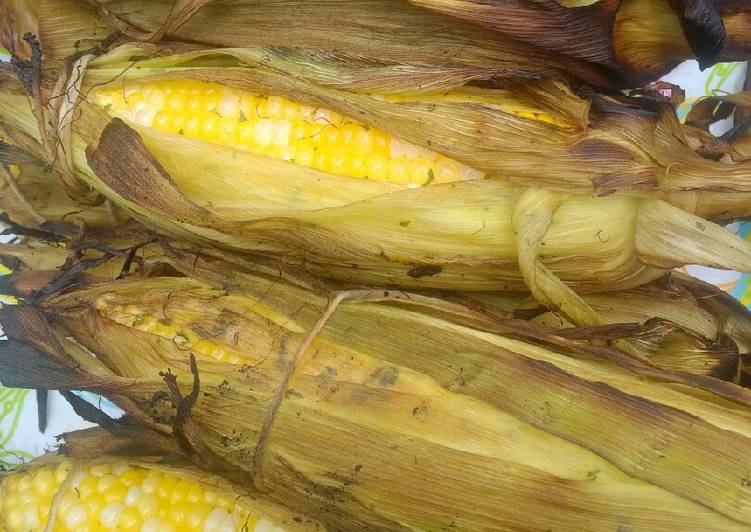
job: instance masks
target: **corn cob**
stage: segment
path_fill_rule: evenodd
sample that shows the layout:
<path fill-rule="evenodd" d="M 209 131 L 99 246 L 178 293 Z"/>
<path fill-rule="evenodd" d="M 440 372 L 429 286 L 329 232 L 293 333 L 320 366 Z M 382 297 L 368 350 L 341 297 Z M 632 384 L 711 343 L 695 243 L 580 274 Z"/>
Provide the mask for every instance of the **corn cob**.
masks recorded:
<path fill-rule="evenodd" d="M 560 527 L 598 530 L 629 526 L 654 530 L 674 530 L 681 527 L 742 531 L 751 521 L 748 493 L 737 488 L 750 464 L 743 449 L 749 436 L 748 391 L 720 381 L 618 360 L 621 367 L 591 359 L 595 352 L 517 322 L 505 329 L 497 319 L 486 321 L 451 306 L 416 307 L 417 295 L 396 302 L 360 301 L 342 303 L 299 360 L 287 387 L 280 384 L 306 334 L 320 317 L 327 299 L 279 279 L 245 272 L 228 279 L 220 267 L 184 256 L 213 278 L 212 286 L 186 277 L 158 277 L 81 286 L 46 301 L 42 307 L 57 337 L 34 343 L 41 350 L 46 345 L 86 383 L 95 374 L 98 388 L 138 418 L 168 430 L 176 421 L 171 400 L 156 393 L 165 388 L 157 374 L 169 367 L 185 394 L 189 389 L 188 353 L 196 357 L 201 394 L 189 413 L 204 447 L 244 471 L 277 497 L 318 518 L 333 529 L 351 529 L 351 517 L 358 514 L 365 529 L 439 529 L 452 523 L 459 530 Z M 19 367 L 13 349 L 21 338 L 10 308 L 1 317 L 11 341 L 1 360 L 6 377 L 40 385 L 45 377 Z M 265 419 L 277 394 L 282 394 L 259 466 L 255 461 Z M 23 327 L 37 323 L 27 315 Z M 72 376 L 66 385 L 79 386 Z M 242 292 L 229 288 L 241 283 Z"/>
<path fill-rule="evenodd" d="M 253 532 L 281 532 L 285 530 L 306 530 L 315 528 L 298 524 L 277 507 L 227 488 L 227 484 L 204 472 L 199 473 L 193 468 L 180 468 L 161 465 L 141 459 L 109 458 L 90 460 L 76 460 L 46 456 L 3 476 L 0 486 L 0 527 L 7 532 L 28 532 L 48 530 L 76 532 L 118 530 L 150 532 L 191 531 L 216 532 L 246 531 Z"/>
<path fill-rule="evenodd" d="M 431 151 L 394 137 L 385 132 L 344 117 L 327 109 L 303 106 L 279 96 L 257 97 L 247 91 L 236 90 L 213 83 L 174 80 L 146 83 L 95 91 L 92 99 L 113 114 L 145 127 L 245 150 L 331 173 L 357 178 L 366 178 L 415 187 L 433 182 L 440 183 L 483 177 L 481 173 Z M 519 110 L 516 115 L 535 117 L 531 111 Z M 540 114 L 541 119 L 553 121 L 549 115 Z"/>

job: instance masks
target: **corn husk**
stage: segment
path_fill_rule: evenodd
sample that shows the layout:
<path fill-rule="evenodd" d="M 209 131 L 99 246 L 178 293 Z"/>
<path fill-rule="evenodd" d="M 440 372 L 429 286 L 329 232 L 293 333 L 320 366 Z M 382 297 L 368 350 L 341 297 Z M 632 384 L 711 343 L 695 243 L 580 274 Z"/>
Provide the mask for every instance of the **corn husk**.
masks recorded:
<path fill-rule="evenodd" d="M 618 196 L 591 198 L 539 191 L 526 193 L 524 202 L 516 201 L 523 192 L 500 179 L 476 180 L 409 190 L 391 184 L 346 178 L 223 147 L 142 128 L 134 129 L 85 101 L 76 108 L 81 113 L 73 123 L 71 162 L 76 176 L 153 227 L 174 236 L 242 251 L 270 254 L 307 267 L 318 275 L 364 283 L 426 287 L 516 290 L 525 287 L 541 257 L 550 274 L 533 290 L 540 299 L 558 308 L 568 305 L 567 314 L 579 323 L 591 323 L 586 312 L 555 278 L 560 277 L 575 290 L 635 286 L 660 275 L 652 266 L 664 268 L 694 262 L 747 271 L 748 245 L 709 223 L 679 211 L 658 200 Z M 433 120 L 413 121 L 423 108 L 421 103 L 395 105 L 361 94 L 324 87 L 277 73 L 300 63 L 276 55 L 274 70 L 259 67 L 185 68 L 174 62 L 190 60 L 192 65 L 237 55 L 252 63 L 255 51 L 237 50 L 221 55 L 200 53 L 154 59 L 139 63 L 133 79 L 149 76 L 190 76 L 220 81 L 255 90 L 273 90 L 312 104 L 322 104 L 347 114 L 370 117 L 365 120 L 421 145 L 434 145 L 427 135 Z M 89 63 L 81 91 L 122 73 L 122 66 L 152 47 L 130 46 Z M 33 137 L 35 125 L 21 103 L 26 97 L 3 92 L 4 109 L 7 127 Z M 567 104 L 577 99 L 558 84 L 543 82 L 526 86 L 530 91 L 550 95 L 548 108 L 562 117 L 581 116 Z M 455 113 L 481 112 L 483 121 L 493 116 L 501 123 L 518 124 L 518 117 L 471 105 L 445 104 L 442 124 Z M 528 241 L 515 237 L 539 216 L 549 217 L 551 226 Z M 455 139 L 467 145 L 465 154 L 489 155 L 474 143 L 482 140 L 457 130 Z M 297 74 L 323 82 L 325 75 L 300 66 Z M 500 132 L 484 143 L 500 148 L 509 137 Z M 521 146 L 509 146 L 508 157 L 494 156 L 494 160 L 523 161 L 512 156 Z M 446 152 L 465 163 L 458 148 Z M 673 161 L 670 172 L 677 174 L 681 164 Z M 540 125 L 529 129 L 530 135 L 541 134 Z"/>
<path fill-rule="evenodd" d="M 643 287 L 626 291 L 585 295 L 583 299 L 601 318 L 602 328 L 574 328 L 563 333 L 573 338 L 594 342 L 627 340 L 639 355 L 661 367 L 708 375 L 733 382 L 740 382 L 742 366 L 740 354 L 751 352 L 751 314 L 733 298 L 714 286 L 678 273 L 672 273 Z M 21 243 L 0 246 L 0 256 L 7 265 L 12 257 L 18 261 L 13 274 L 3 279 L 2 288 L 18 299 L 32 300 L 65 288 L 70 283 L 89 283 L 109 281 L 131 275 L 150 276 L 179 271 L 210 283 L 242 290 L 242 282 L 233 282 L 245 270 L 280 275 L 311 290 L 331 292 L 341 288 L 307 276 L 300 270 L 289 269 L 282 263 L 250 261 L 238 256 L 214 250 L 197 250 L 184 243 L 156 241 L 148 234 L 134 227 L 120 226 L 108 232 L 89 233 L 87 247 L 76 246 L 76 242 L 51 242 L 28 237 Z M 522 319 L 550 327 L 569 329 L 574 326 L 559 314 L 547 310 L 527 294 L 501 292 L 448 294 L 426 292 L 426 294 L 444 298 L 500 320 Z"/>
<path fill-rule="evenodd" d="M 69 197 L 59 179 L 50 169 L 37 164 L 26 164 L 19 166 L 0 168 L 0 211 L 6 214 L 11 221 L 28 228 L 38 228 L 52 224 L 65 224 L 95 228 L 115 225 L 125 220 L 127 215 L 122 209 L 111 203 L 97 206 L 81 205 Z"/>
<path fill-rule="evenodd" d="M 750 465 L 744 449 L 751 434 L 751 395 L 740 387 L 708 377 L 660 369 L 612 349 L 590 346 L 524 322 L 503 322 L 458 305 L 413 295 L 372 291 L 362 299 L 341 302 L 326 321 L 319 322 L 329 299 L 281 279 L 245 272 L 228 279 L 217 263 L 203 266 L 201 258 L 184 256 L 216 279 L 211 285 L 186 276 L 135 279 L 81 286 L 42 302 L 40 308 L 53 329 L 30 307 L 3 310 L 2 322 L 11 340 L 1 355 L 6 385 L 88 389 L 104 393 L 155 431 L 173 435 L 196 460 L 226 465 L 223 472 L 243 472 L 262 490 L 315 517 L 332 529 L 351 530 L 354 523 L 365 529 L 438 529 L 450 525 L 459 530 L 570 528 L 600 530 L 627 524 L 635 529 L 666 530 L 684 529 L 745 530 L 751 521 L 748 491 L 739 488 Z M 282 399 L 259 452 L 258 441 L 276 396 Z M 158 376 L 169 368 L 182 402 Z M 297 350 L 318 321 L 322 326 L 302 355 Z M 159 320 L 151 328 L 136 324 L 148 314 Z M 187 358 L 197 357 L 193 376 Z"/>
<path fill-rule="evenodd" d="M 171 0 L 150 1 L 132 0 L 77 2 L 59 0 L 42 4 L 49 7 L 40 18 L 40 33 L 54 35 L 58 42 L 72 43 L 83 27 L 104 34 L 106 25 L 138 40 L 165 38 L 215 46 L 313 48 L 328 53 L 347 54 L 374 62 L 390 61 L 446 67 L 447 63 L 473 69 L 489 69 L 577 78 L 598 86 L 637 86 L 656 79 L 682 60 L 698 57 L 705 67 L 720 60 L 744 60 L 751 48 L 751 37 L 744 22 L 748 20 L 748 11 L 735 5 L 716 8 L 704 1 L 715 19 L 698 21 L 699 32 L 682 32 L 682 10 L 672 11 L 667 1 L 602 1 L 588 7 L 561 7 L 553 0 L 519 0 L 500 2 L 481 2 L 462 0 L 417 0 L 412 3 L 435 10 L 415 8 L 405 1 L 385 0 L 275 2 L 268 0 L 215 5 L 210 2 L 187 2 L 195 11 L 178 11 L 181 6 Z M 711 27 L 720 17 L 725 26 Z M 80 22 L 70 16 L 80 10 Z M 331 21 L 336 19 L 336 31 L 331 31 Z M 724 47 L 716 44 L 724 36 Z"/>
<path fill-rule="evenodd" d="M 676 2 L 643 0 L 570 2 L 542 1 L 483 2 L 473 0 L 409 0 L 414 4 L 479 24 L 519 40 L 532 43 L 543 48 L 604 65 L 617 71 L 626 71 L 635 84 L 657 79 L 682 60 L 697 58 L 702 68 L 710 67 L 718 60 L 744 60 L 748 54 L 751 35 L 741 22 L 748 20 L 749 13 L 740 6 L 711 2 Z"/>
<path fill-rule="evenodd" d="M 233 500 L 232 512 L 237 516 L 252 515 L 259 516 L 290 532 L 324 530 L 320 524 L 292 508 L 288 508 L 259 494 L 252 494 L 242 487 L 230 483 L 218 476 L 197 467 L 174 453 L 144 454 L 142 449 L 136 444 L 137 438 L 129 441 L 114 437 L 99 429 L 89 429 L 61 435 L 65 456 L 50 452 L 0 475 L 0 487 L 4 481 L 20 475 L 34 474 L 42 469 L 68 471 L 64 481 L 53 493 L 62 492 L 75 482 L 75 475 L 94 467 L 106 465 L 117 467 L 157 472 L 193 484 L 198 484 L 204 490 L 210 490 L 217 496 Z M 49 526 L 63 527 L 58 514 L 56 519 L 48 521 Z M 234 525 L 236 530 L 247 530 L 247 523 L 238 522 Z M 52 513 L 59 505 L 53 496 Z M 0 510 L 0 523 L 5 518 Z M 132 431 L 138 427 L 128 427 Z M 48 523 L 40 523 L 44 528 Z"/>

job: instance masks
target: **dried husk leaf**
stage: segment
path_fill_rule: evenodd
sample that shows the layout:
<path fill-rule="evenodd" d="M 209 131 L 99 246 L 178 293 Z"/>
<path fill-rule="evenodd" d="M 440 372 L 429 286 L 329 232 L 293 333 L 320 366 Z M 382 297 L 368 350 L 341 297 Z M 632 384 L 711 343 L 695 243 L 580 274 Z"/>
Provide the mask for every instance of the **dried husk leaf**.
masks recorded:
<path fill-rule="evenodd" d="M 701 1 L 684 2 L 678 1 L 624 0 L 565 2 L 541 0 L 487 1 L 483 0 L 410 0 L 415 4 L 488 27 L 500 33 L 545 49 L 607 66 L 634 87 L 661 77 L 682 60 L 697 58 L 704 69 L 720 60 L 744 60 L 749 51 L 749 31 L 737 22 L 742 13 L 749 14 L 748 6 L 737 6 L 733 9 L 713 2 Z M 730 38 L 726 39 L 725 19 L 728 23 Z"/>
<path fill-rule="evenodd" d="M 668 384 L 669 371 L 643 376 L 590 358 L 596 352 L 544 333 L 521 340 L 467 326 L 415 306 L 373 301 L 343 302 L 299 363 L 275 416 L 260 469 L 263 486 L 286 501 L 304 501 L 302 491 L 322 495 L 313 514 L 330 527 L 340 529 L 345 515 L 363 505 L 371 510 L 363 521 L 372 528 L 439 528 L 453 522 L 458 529 L 572 527 L 598 530 L 623 524 L 657 531 L 693 526 L 721 530 L 743 529 L 751 519 L 746 491 L 737 489 L 749 467 L 744 449 L 751 434 L 748 391 L 710 379 Z M 321 315 L 327 299 L 275 278 L 265 278 L 246 272 L 242 274 L 243 292 L 211 287 L 194 279 L 162 277 L 100 284 L 49 299 L 43 307 L 61 346 L 37 343 L 79 373 L 81 382 L 120 400 L 132 414 L 165 428 L 177 423 L 171 402 L 154 395 L 162 383 L 156 374 L 169 367 L 186 395 L 192 380 L 186 358 L 190 351 L 197 357 L 201 392 L 189 416 L 199 428 L 200 440 L 216 455 L 251 474 L 260 427 L 300 341 Z M 138 330 L 112 313 L 117 306 L 131 304 L 164 320 L 162 327 L 193 330 L 203 339 L 241 357 L 246 365 L 226 365 L 172 338 L 169 329 Z M 9 336 L 17 338 L 19 320 L 3 315 Z M 564 355 L 579 346 L 581 358 Z M 545 348 L 543 337 L 559 346 Z"/>
<path fill-rule="evenodd" d="M 38 164 L 27 164 L 19 168 L 20 174 L 16 177 L 10 170 L 0 170 L 0 212 L 5 212 L 12 221 L 26 227 L 39 227 L 48 222 L 56 223 L 75 224 L 88 227 L 103 227 L 115 225 L 123 221 L 127 216 L 121 208 L 115 205 L 88 206 L 79 204 L 69 197 L 59 179 L 48 169 Z"/>
<path fill-rule="evenodd" d="M 195 12 L 187 22 L 169 34 L 172 39 L 218 47 L 263 47 L 317 50 L 345 60 L 358 59 L 375 64 L 423 65 L 436 69 L 460 67 L 472 71 L 494 71 L 499 75 L 547 75 L 569 79 L 578 78 L 599 86 L 610 86 L 618 83 L 617 78 L 600 66 L 579 59 L 545 51 L 533 43 L 525 43 L 472 24 L 458 23 L 455 19 L 415 7 L 404 1 L 396 0 L 319 1 L 301 0 L 283 2 L 263 1 L 237 2 L 227 5 L 208 5 Z M 127 0 L 125 1 L 89 2 L 98 8 L 101 21 L 136 39 L 147 39 L 163 25 L 173 7 L 172 0 L 155 1 Z M 331 20 L 337 20 L 337 31 L 331 31 Z"/>

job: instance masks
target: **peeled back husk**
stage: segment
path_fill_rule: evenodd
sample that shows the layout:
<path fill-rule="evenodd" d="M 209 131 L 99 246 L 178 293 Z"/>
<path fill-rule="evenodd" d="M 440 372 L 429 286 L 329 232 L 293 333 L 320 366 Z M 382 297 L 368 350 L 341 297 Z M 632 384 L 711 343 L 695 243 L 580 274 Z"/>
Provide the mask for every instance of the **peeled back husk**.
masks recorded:
<path fill-rule="evenodd" d="M 610 348 L 589 347 L 525 322 L 502 322 L 454 305 L 400 293 L 373 291 L 349 302 L 343 297 L 304 351 L 297 351 L 332 300 L 280 279 L 246 272 L 235 275 L 243 291 L 182 276 L 124 280 L 79 287 L 45 301 L 40 307 L 52 329 L 29 307 L 5 310 L 1 319 L 11 339 L 2 359 L 6 384 L 84 388 L 104 393 L 155 430 L 171 433 L 198 458 L 245 472 L 255 485 L 334 529 L 412 530 L 451 527 L 461 530 L 568 528 L 600 530 L 624 525 L 649 530 L 685 529 L 744 530 L 751 524 L 751 494 L 740 488 L 751 465 L 745 449 L 751 436 L 751 394 L 742 388 L 708 377 L 658 369 Z M 45 353 L 61 365 L 53 379 L 35 359 Z M 177 382 L 168 387 L 159 375 L 168 369 Z M 177 416 L 172 402 L 187 398 Z M 189 356 L 197 360 L 191 376 Z"/>
<path fill-rule="evenodd" d="M 438 69 L 448 64 L 476 70 L 541 74 L 578 79 L 595 86 L 620 87 L 642 85 L 668 72 L 678 62 L 698 56 L 705 66 L 719 60 L 744 60 L 751 48 L 751 37 L 747 28 L 748 9 L 721 2 L 715 16 L 725 22 L 708 35 L 687 33 L 691 47 L 682 33 L 680 18 L 665 1 L 601 1 L 590 7 L 563 8 L 553 0 L 519 0 L 498 2 L 451 0 L 419 0 L 412 3 L 437 10 L 422 9 L 398 0 L 305 0 L 278 2 L 269 0 L 232 2 L 226 6 L 197 1 L 199 9 L 178 24 L 173 0 L 115 0 L 87 2 L 56 1 L 40 18 L 40 32 L 70 45 L 81 35 L 81 25 L 99 32 L 116 29 L 137 40 L 161 38 L 220 47 L 244 47 L 261 46 L 318 49 L 325 53 L 364 58 L 371 62 L 390 62 L 428 65 Z M 79 11 L 78 19 L 57 23 L 61 14 Z M 724 41 L 705 50 L 696 46 L 726 36 Z M 331 20 L 336 20 L 336 31 L 332 31 Z M 99 24 L 91 23 L 99 15 Z"/>
<path fill-rule="evenodd" d="M 497 32 L 557 53 L 588 60 L 625 74 L 631 85 L 643 85 L 667 73 L 680 62 L 689 59 L 697 59 L 703 70 L 718 61 L 744 61 L 751 50 L 751 32 L 748 27 L 751 10 L 741 3 L 704 1 L 684 2 L 661 0 L 610 0 L 575 2 L 562 2 L 555 0 L 517 0 L 507 1 L 455 0 L 409 0 L 414 4 L 485 26 Z"/>

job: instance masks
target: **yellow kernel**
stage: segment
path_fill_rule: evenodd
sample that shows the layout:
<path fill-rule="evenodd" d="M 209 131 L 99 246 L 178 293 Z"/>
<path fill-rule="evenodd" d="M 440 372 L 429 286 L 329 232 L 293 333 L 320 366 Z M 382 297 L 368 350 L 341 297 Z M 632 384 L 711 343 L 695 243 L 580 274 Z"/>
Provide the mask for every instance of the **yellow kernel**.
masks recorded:
<path fill-rule="evenodd" d="M 177 92 L 172 92 L 165 102 L 165 109 L 169 111 L 178 112 L 183 112 L 187 107 L 187 100 L 185 95 Z"/>
<path fill-rule="evenodd" d="M 366 165 L 366 160 L 365 156 L 356 153 L 351 156 L 349 160 L 349 164 L 348 169 L 346 173 L 350 176 L 356 178 L 365 178 L 367 170 Z"/>
<path fill-rule="evenodd" d="M 105 491 L 102 495 L 105 501 L 109 503 L 114 502 L 120 502 L 124 501 L 128 491 L 128 488 L 122 484 L 118 483 Z"/>
<path fill-rule="evenodd" d="M 169 500 L 171 504 L 175 504 L 181 502 L 186 498 L 188 490 L 190 485 L 187 481 L 183 480 L 179 480 L 173 488 L 169 496 Z"/>
<path fill-rule="evenodd" d="M 130 507 L 125 507 L 120 515 L 119 524 L 118 526 L 120 530 L 131 531 L 137 531 L 141 529 L 142 519 L 136 508 Z"/>
<path fill-rule="evenodd" d="M 368 179 L 381 180 L 386 180 L 388 173 L 388 161 L 382 156 L 374 154 L 367 159 L 366 166 L 366 176 Z"/>
<path fill-rule="evenodd" d="M 202 140 L 209 141 L 215 140 L 218 130 L 219 122 L 219 118 L 214 112 L 208 112 L 201 117 L 201 127 L 198 135 Z"/>
<path fill-rule="evenodd" d="M 305 121 L 301 120 L 297 120 L 292 123 L 291 132 L 291 139 L 296 142 L 304 141 L 309 140 L 312 133 L 310 125 Z"/>
<path fill-rule="evenodd" d="M 405 184 L 409 182 L 409 166 L 403 157 L 402 157 L 389 161 L 388 178 L 392 182 L 400 184 Z"/>
<path fill-rule="evenodd" d="M 159 508 L 159 499 L 156 494 L 142 494 L 136 506 L 138 512 L 142 519 L 146 520 L 156 516 Z"/>
<path fill-rule="evenodd" d="M 91 497 L 85 501 L 86 512 L 90 520 L 98 522 L 101 511 L 104 506 L 104 500 L 98 497 Z"/>
<path fill-rule="evenodd" d="M 163 131 L 170 131 L 172 121 L 170 115 L 163 111 L 161 111 L 156 114 L 152 123 L 152 127 L 158 130 Z"/>
<path fill-rule="evenodd" d="M 197 114 L 203 111 L 204 107 L 204 102 L 202 97 L 198 94 L 191 94 L 186 98 L 184 106 L 185 111 L 193 114 Z"/>
<path fill-rule="evenodd" d="M 294 102 L 286 100 L 281 115 L 281 117 L 291 121 L 298 119 L 300 115 L 300 105 Z"/>
<path fill-rule="evenodd" d="M 255 122 L 247 121 L 243 122 L 240 122 L 238 126 L 237 139 L 238 143 L 242 145 L 250 145 L 254 144 L 255 130 Z"/>
<path fill-rule="evenodd" d="M 328 158 L 326 154 L 323 150 L 319 150 L 315 152 L 311 166 L 317 169 L 326 171 L 327 166 L 328 162 Z"/>
<path fill-rule="evenodd" d="M 190 510 L 190 505 L 184 502 L 177 502 L 170 505 L 167 512 L 166 517 L 172 524 L 179 527 L 184 524 L 185 521 Z"/>
<path fill-rule="evenodd" d="M 294 145 L 289 144 L 281 148 L 280 153 L 280 158 L 284 160 L 290 161 L 294 159 L 296 154 L 296 150 Z"/>
<path fill-rule="evenodd" d="M 390 135 L 382 131 L 378 130 L 371 130 L 372 134 L 372 149 L 373 153 L 379 155 L 383 157 L 388 157 L 390 154 Z"/>
<path fill-rule="evenodd" d="M 320 143 L 325 146 L 329 146 L 333 147 L 338 146 L 341 141 L 341 136 L 339 128 L 334 126 L 330 126 L 325 128 L 324 128 L 320 135 L 321 136 Z"/>
<path fill-rule="evenodd" d="M 35 474 L 32 483 L 33 487 L 37 493 L 43 496 L 51 495 L 56 490 L 56 484 L 54 472 L 44 469 Z"/>
<path fill-rule="evenodd" d="M 194 531 L 203 530 L 204 524 L 211 510 L 211 507 L 204 503 L 194 503 L 189 506 L 184 518 L 184 524 L 189 530 Z"/>
<path fill-rule="evenodd" d="M 104 493 L 115 485 L 117 484 L 117 478 L 111 474 L 107 474 L 99 478 L 97 485 L 97 492 Z"/>
<path fill-rule="evenodd" d="M 338 174 L 345 174 L 347 169 L 347 164 L 348 162 L 345 154 L 340 152 L 341 153 L 336 153 L 329 157 L 327 167 L 327 171 Z"/>
<path fill-rule="evenodd" d="M 197 138 L 200 134 L 201 128 L 201 119 L 199 115 L 195 114 L 190 114 L 185 120 L 185 122 L 182 128 L 183 135 L 193 138 Z"/>
<path fill-rule="evenodd" d="M 357 140 L 362 127 L 355 124 L 350 123 L 340 128 L 340 142 L 342 146 L 349 147 L 353 147 Z"/>
<path fill-rule="evenodd" d="M 120 482 L 127 486 L 131 486 L 135 484 L 139 484 L 144 480 L 144 475 L 142 471 L 137 469 L 132 469 L 122 473 L 118 478 Z"/>
<path fill-rule="evenodd" d="M 355 149 L 364 153 L 368 153 L 373 150 L 374 142 L 374 136 L 368 128 L 363 127 L 359 127 L 354 140 L 353 146 Z"/>
<path fill-rule="evenodd" d="M 192 503 L 198 502 L 202 500 L 204 495 L 203 490 L 196 484 L 191 483 L 188 490 L 186 494 L 186 500 Z"/>
<path fill-rule="evenodd" d="M 221 96 L 220 91 L 215 88 L 209 88 L 204 95 L 204 105 L 203 110 L 207 112 L 216 112 L 219 106 L 221 100 L 222 94 Z"/>
<path fill-rule="evenodd" d="M 170 476 L 164 476 L 159 482 L 157 489 L 157 494 L 160 498 L 164 499 L 169 497 L 174 486 L 177 484 L 178 480 L 176 477 Z"/>
<path fill-rule="evenodd" d="M 266 101 L 265 111 L 267 116 L 274 118 L 278 118 L 282 113 L 286 100 L 279 96 L 269 96 Z"/>
<path fill-rule="evenodd" d="M 80 495 L 81 500 L 86 500 L 90 496 L 95 493 L 98 483 L 98 478 L 94 476 L 88 476 L 77 486 L 77 490 Z"/>
<path fill-rule="evenodd" d="M 231 146 L 237 144 L 238 122 L 234 120 L 226 118 L 222 118 L 219 123 L 217 133 L 217 141 L 223 145 Z"/>
<path fill-rule="evenodd" d="M 432 179 L 433 175 L 432 163 L 422 158 L 419 158 L 411 162 L 410 167 L 410 177 L 409 182 L 421 185 L 427 184 Z"/>
<path fill-rule="evenodd" d="M 22 475 L 18 482 L 17 490 L 21 492 L 27 491 L 32 488 L 32 479 L 31 475 L 25 474 L 27 475 Z"/>
<path fill-rule="evenodd" d="M 156 493 L 161 479 L 161 474 L 154 472 L 158 474 L 152 475 L 151 474 L 146 478 L 144 479 L 141 485 L 141 488 L 144 494 L 151 494 Z"/>
<path fill-rule="evenodd" d="M 240 97 L 240 119 L 245 118 L 246 120 L 250 120 L 257 117 L 257 107 L 259 100 L 257 97 L 251 94 L 242 94 Z"/>
<path fill-rule="evenodd" d="M 303 145 L 298 145 L 295 152 L 294 163 L 304 166 L 312 166 L 315 152 L 311 147 L 301 146 Z"/>

